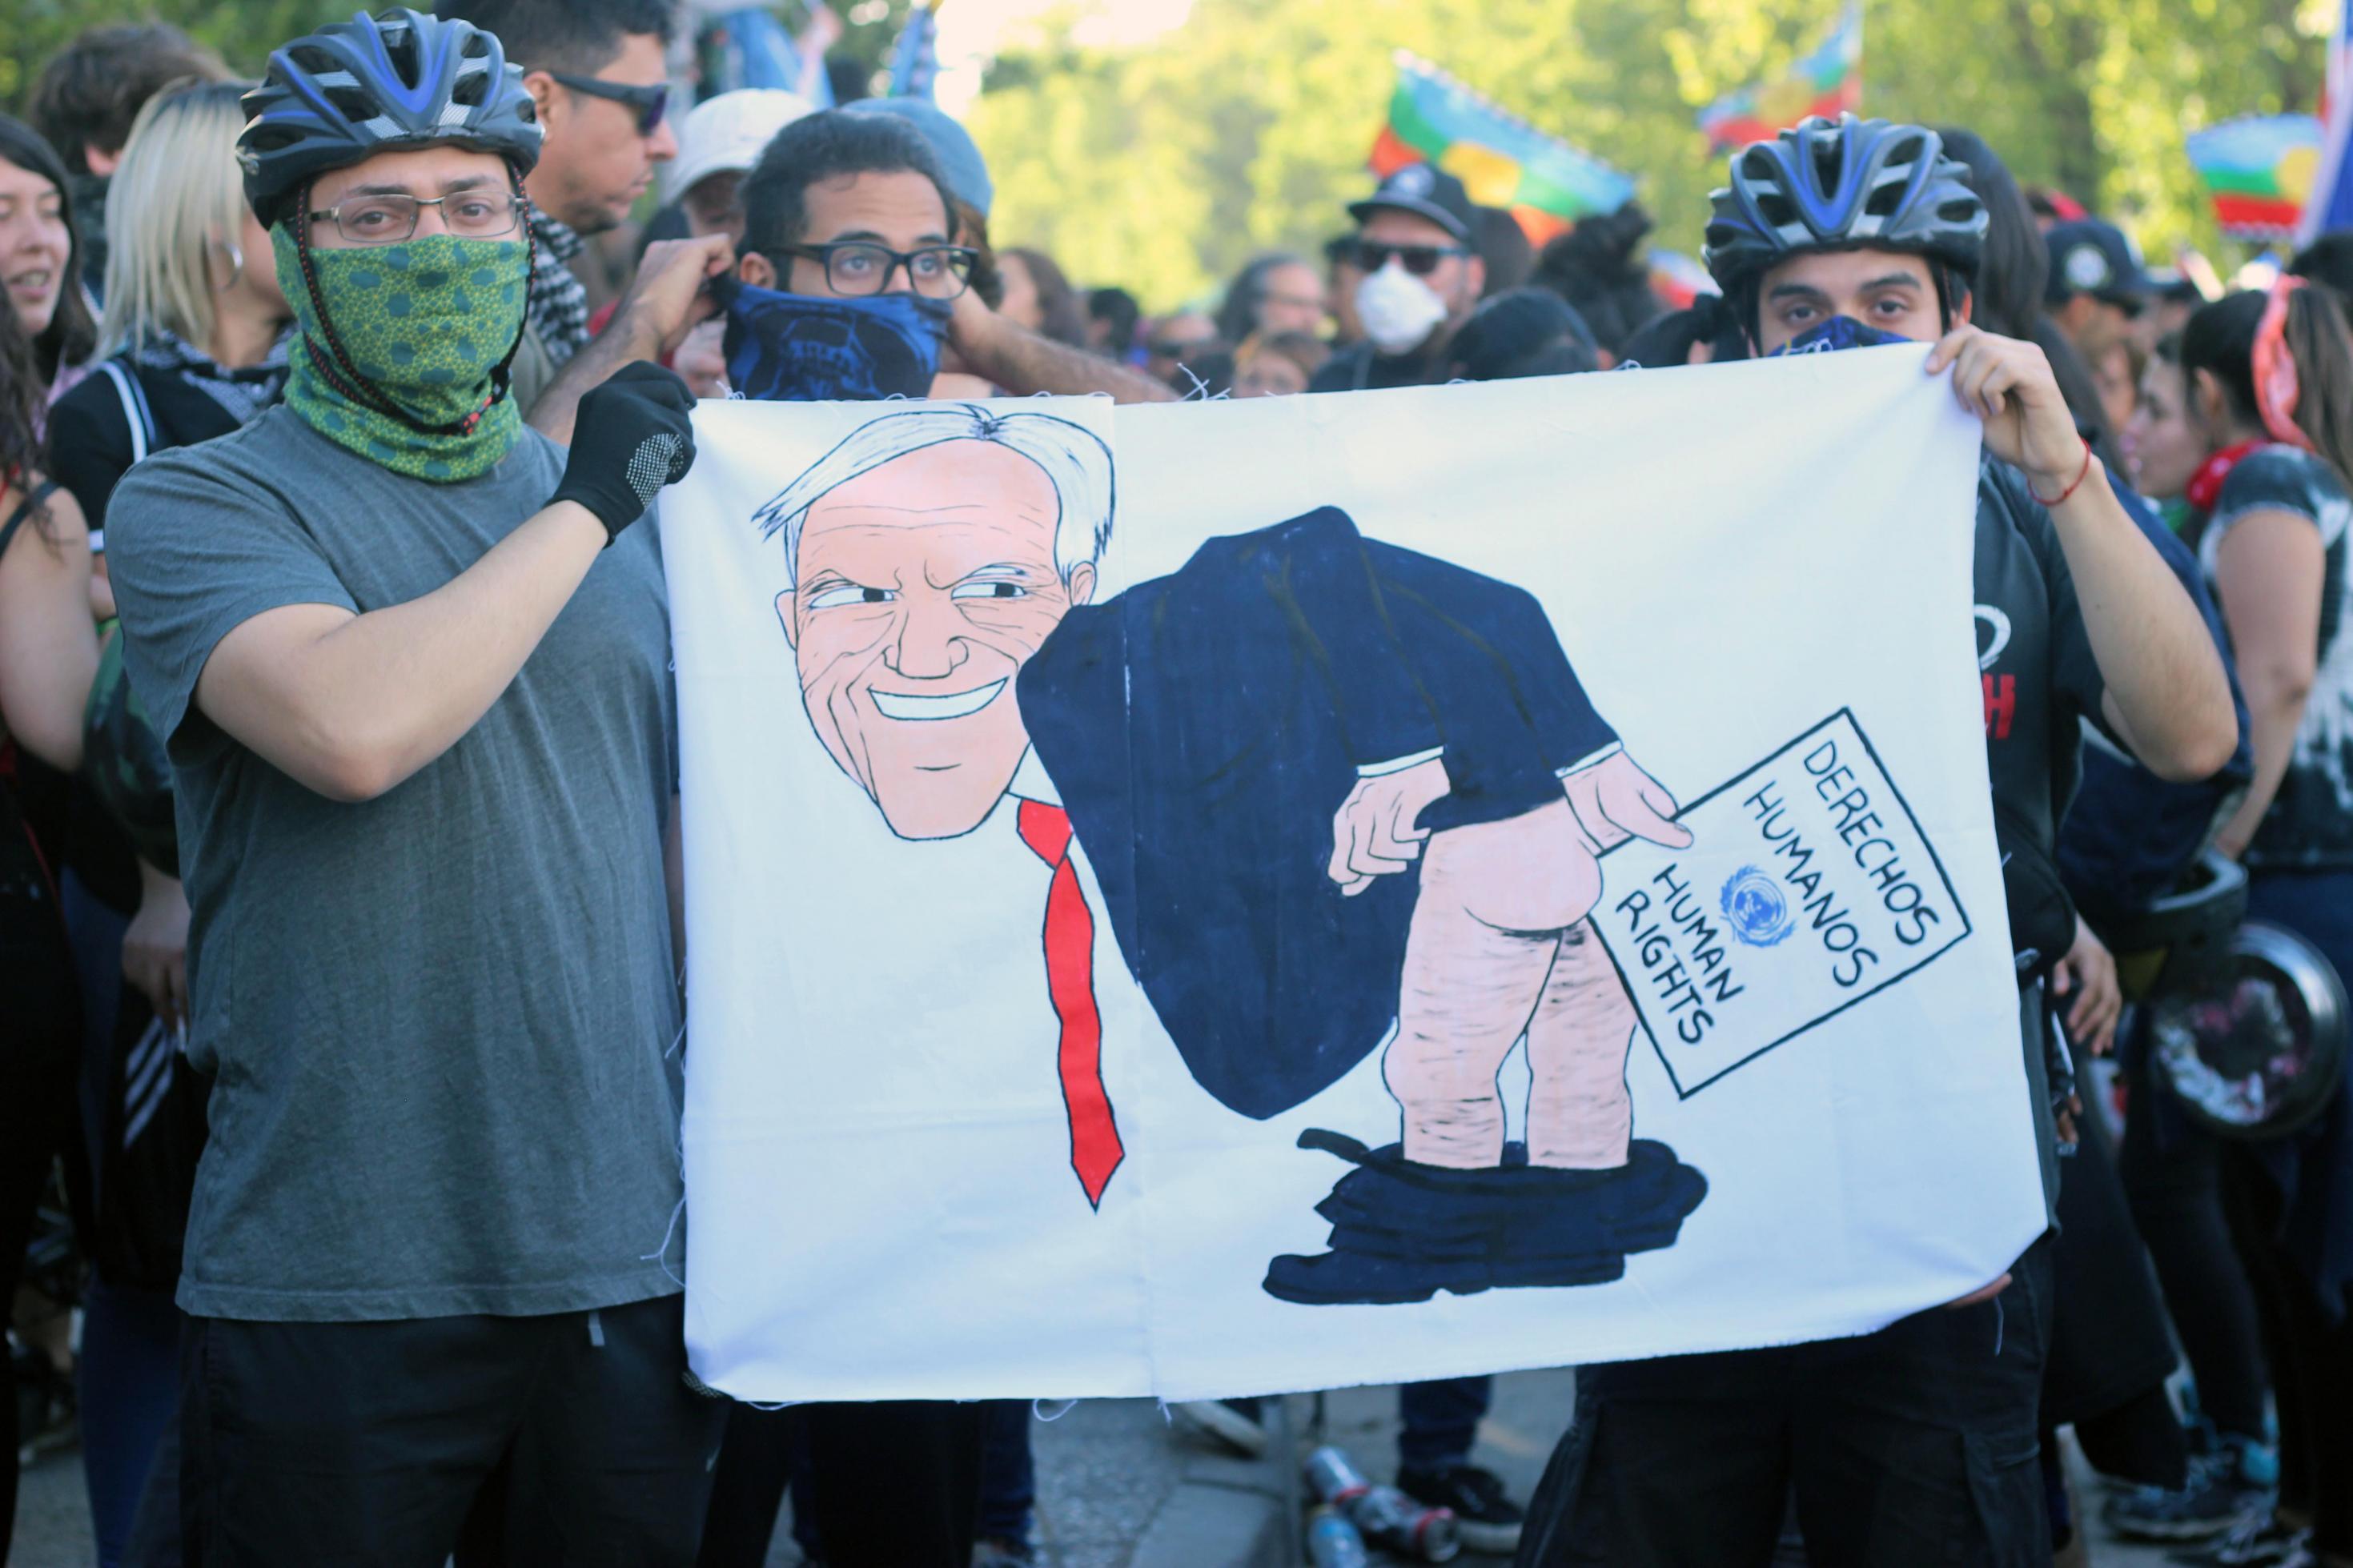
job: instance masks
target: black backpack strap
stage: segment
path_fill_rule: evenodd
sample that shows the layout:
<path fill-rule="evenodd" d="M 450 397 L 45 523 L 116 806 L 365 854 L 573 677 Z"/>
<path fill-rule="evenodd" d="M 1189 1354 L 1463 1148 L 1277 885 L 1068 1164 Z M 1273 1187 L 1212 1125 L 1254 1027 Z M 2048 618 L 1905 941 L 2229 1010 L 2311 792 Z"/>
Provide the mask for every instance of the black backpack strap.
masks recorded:
<path fill-rule="evenodd" d="M 4 521 L 0 521 L 0 557 L 4 557 L 16 531 L 59 488 L 57 481 L 45 479 L 33 488 Z"/>

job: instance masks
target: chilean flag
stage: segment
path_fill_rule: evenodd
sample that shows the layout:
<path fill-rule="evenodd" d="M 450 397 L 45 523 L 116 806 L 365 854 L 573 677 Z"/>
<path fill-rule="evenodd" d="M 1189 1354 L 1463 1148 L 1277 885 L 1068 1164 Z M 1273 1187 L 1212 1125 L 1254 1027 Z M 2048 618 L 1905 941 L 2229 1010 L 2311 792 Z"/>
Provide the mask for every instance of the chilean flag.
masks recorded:
<path fill-rule="evenodd" d="M 2353 159 L 2348 156 L 2348 134 L 2353 134 L 2353 0 L 2341 0 L 2333 29 L 2327 65 L 2327 93 L 2320 161 L 2315 184 L 2295 235 L 2299 247 L 2331 229 L 2353 227 Z"/>

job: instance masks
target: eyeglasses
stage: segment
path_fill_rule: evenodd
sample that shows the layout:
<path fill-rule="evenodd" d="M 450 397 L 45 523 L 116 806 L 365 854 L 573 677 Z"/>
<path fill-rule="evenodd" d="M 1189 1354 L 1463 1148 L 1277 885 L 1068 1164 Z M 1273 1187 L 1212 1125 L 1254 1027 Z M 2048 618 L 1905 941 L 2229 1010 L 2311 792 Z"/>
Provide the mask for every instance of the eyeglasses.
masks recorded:
<path fill-rule="evenodd" d="M 515 231 L 520 204 L 512 193 L 485 189 L 457 192 L 436 198 L 421 198 L 404 194 L 387 193 L 354 197 L 329 209 L 309 212 L 310 221 L 331 221 L 348 243 L 358 247 L 403 242 L 415 235 L 423 207 L 441 206 L 445 224 L 451 234 L 465 238 L 496 238 Z"/>
<path fill-rule="evenodd" d="M 1378 272 L 1391 258 L 1399 259 L 1408 272 L 1416 276 L 1429 276 L 1447 258 L 1466 258 L 1472 253 L 1463 247 L 1398 246 L 1359 239 L 1355 246 L 1357 265 L 1366 272 Z"/>
<path fill-rule="evenodd" d="M 637 131 L 640 136 L 651 136 L 664 120 L 670 90 L 668 83 L 642 86 L 613 82 L 589 76 L 550 71 L 550 78 L 571 90 L 624 104 L 635 110 L 638 117 Z"/>
<path fill-rule="evenodd" d="M 933 298 L 952 300 L 965 293 L 979 257 L 976 250 L 956 246 L 933 246 L 902 252 L 871 242 L 849 241 L 780 247 L 783 254 L 808 258 L 822 263 L 830 289 L 841 296 L 872 296 L 887 291 L 891 280 L 903 266 L 913 291 Z"/>

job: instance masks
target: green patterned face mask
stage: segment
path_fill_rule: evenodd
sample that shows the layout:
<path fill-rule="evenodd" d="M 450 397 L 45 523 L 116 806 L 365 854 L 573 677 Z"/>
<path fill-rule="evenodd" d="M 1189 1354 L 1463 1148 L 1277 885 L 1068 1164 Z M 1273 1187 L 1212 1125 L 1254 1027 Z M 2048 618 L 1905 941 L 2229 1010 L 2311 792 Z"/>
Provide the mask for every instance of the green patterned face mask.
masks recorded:
<path fill-rule="evenodd" d="M 504 457 L 521 435 L 522 416 L 510 396 L 484 410 L 495 370 L 508 352 L 522 321 L 529 262 L 522 240 L 480 240 L 438 234 L 383 247 L 309 249 L 318 293 L 351 369 L 332 355 L 291 235 L 280 225 L 272 234 L 279 280 L 302 330 L 291 351 L 287 404 L 319 433 L 399 474 L 448 483 L 486 473 Z M 425 431 L 338 391 L 322 361 L 348 382 L 354 368 L 365 387 L 427 426 L 460 426 L 480 411 L 469 428 Z"/>

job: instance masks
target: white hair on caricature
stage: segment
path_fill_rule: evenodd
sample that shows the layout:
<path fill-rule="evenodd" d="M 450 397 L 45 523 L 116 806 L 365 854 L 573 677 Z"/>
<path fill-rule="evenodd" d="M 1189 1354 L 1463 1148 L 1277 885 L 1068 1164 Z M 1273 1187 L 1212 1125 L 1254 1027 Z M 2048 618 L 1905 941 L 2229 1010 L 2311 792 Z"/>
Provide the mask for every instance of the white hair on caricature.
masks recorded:
<path fill-rule="evenodd" d="M 964 440 L 987 441 L 1017 453 L 1040 468 L 1056 493 L 1059 510 L 1054 545 L 1054 565 L 1066 584 L 1077 565 L 1096 563 L 1111 532 L 1115 500 L 1113 457 L 1102 438 L 1082 425 L 1048 414 L 1024 411 L 995 412 L 969 404 L 945 404 L 876 417 L 858 428 L 809 467 L 753 516 L 764 537 L 783 536 L 788 574 L 797 585 L 798 542 L 808 510 L 829 491 L 895 459 L 942 443 Z"/>

